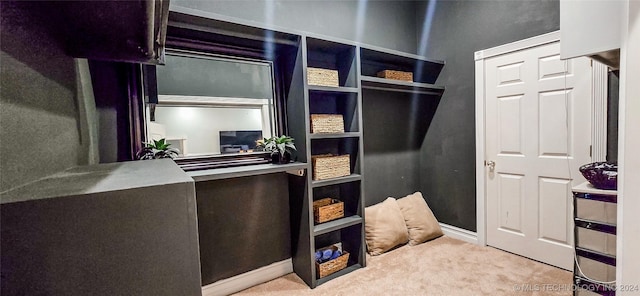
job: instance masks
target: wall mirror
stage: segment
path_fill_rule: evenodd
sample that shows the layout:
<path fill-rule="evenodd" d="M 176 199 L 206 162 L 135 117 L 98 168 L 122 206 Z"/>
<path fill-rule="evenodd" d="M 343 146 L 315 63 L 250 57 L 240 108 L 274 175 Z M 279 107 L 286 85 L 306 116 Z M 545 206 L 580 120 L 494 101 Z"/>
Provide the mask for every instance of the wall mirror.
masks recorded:
<path fill-rule="evenodd" d="M 273 66 L 270 62 L 236 58 L 177 50 L 169 50 L 165 58 L 165 65 L 156 67 L 154 75 L 157 86 L 157 104 L 147 104 L 147 139 L 159 139 L 164 138 L 175 148 L 180 149 L 180 158 L 190 158 L 255 154 L 260 152 L 256 148 L 256 141 L 276 134 L 275 126 L 276 110 L 274 106 L 274 77 Z"/>

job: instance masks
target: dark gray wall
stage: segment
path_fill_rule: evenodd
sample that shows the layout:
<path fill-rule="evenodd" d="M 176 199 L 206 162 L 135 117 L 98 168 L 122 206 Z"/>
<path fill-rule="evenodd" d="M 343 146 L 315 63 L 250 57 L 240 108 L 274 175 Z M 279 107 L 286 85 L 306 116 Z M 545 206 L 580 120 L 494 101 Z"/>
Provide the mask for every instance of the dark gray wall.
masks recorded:
<path fill-rule="evenodd" d="M 420 169 L 421 145 L 439 101 L 436 97 L 424 95 L 419 96 L 405 93 L 381 91 L 365 89 L 363 93 L 363 112 L 364 165 L 365 205 L 369 206 L 383 201 L 388 197 L 400 198 L 420 190 L 421 178 Z"/>
<path fill-rule="evenodd" d="M 196 191 L 200 253 L 202 276 L 202 285 L 207 285 L 219 280 L 235 276 L 291 257 L 288 181 L 286 173 L 278 173 L 248 177 L 201 182 L 196 182 Z"/>
<path fill-rule="evenodd" d="M 364 43 L 407 52 L 415 52 L 416 40 L 416 26 L 415 3 L 411 1 L 311 1 L 285 0 L 264 1 L 252 0 L 240 0 L 192 1 L 176 0 L 171 2 L 172 7 L 179 6 L 218 14 L 264 25 L 270 23 L 277 26 L 292 30 L 304 31 L 343 39 L 360 41 Z M 357 33 L 358 8 L 359 2 L 366 3 L 366 10 L 361 14 L 364 21 L 361 34 Z M 268 22 L 268 11 L 273 11 L 272 21 Z M 274 4 L 270 9 L 268 3 Z"/>
<path fill-rule="evenodd" d="M 471 231 L 476 231 L 475 174 L 475 131 L 474 52 L 549 32 L 559 29 L 559 1 L 436 1 L 432 20 L 426 20 L 428 1 L 420 2 L 417 9 L 417 31 L 418 45 L 422 35 L 427 35 L 425 50 L 422 54 L 430 58 L 443 60 L 447 63 L 437 81 L 437 85 L 444 85 L 446 89 L 422 145 L 421 156 L 421 189 L 439 221 Z M 422 34 L 423 28 L 430 28 L 429 34 Z"/>
<path fill-rule="evenodd" d="M 3 1 L 1 14 L 0 67 L 0 145 L 0 192 L 16 187 L 73 166 L 86 162 L 80 138 L 78 103 L 76 91 L 76 76 L 74 60 L 64 54 L 58 44 L 45 29 L 52 26 L 43 22 L 44 18 L 33 7 L 39 3 L 16 3 Z"/>

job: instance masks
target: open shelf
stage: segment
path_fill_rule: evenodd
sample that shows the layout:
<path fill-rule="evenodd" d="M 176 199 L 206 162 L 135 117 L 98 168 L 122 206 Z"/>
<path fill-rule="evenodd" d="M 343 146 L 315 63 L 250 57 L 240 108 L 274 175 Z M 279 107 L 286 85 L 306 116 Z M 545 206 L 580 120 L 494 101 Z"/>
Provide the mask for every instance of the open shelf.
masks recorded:
<path fill-rule="evenodd" d="M 314 133 L 310 134 L 309 138 L 313 140 L 316 139 L 324 139 L 345 138 L 355 138 L 360 137 L 361 133 L 359 132 L 347 132 L 343 133 Z"/>
<path fill-rule="evenodd" d="M 361 207 L 362 202 L 361 189 L 361 182 L 357 181 L 351 182 L 313 188 L 313 195 L 314 201 L 326 198 L 338 199 L 344 203 L 344 216 L 348 217 L 353 215 L 362 216 L 363 211 Z"/>
<path fill-rule="evenodd" d="M 346 138 L 333 138 L 317 139 L 311 142 L 311 149 L 312 159 L 314 155 L 323 155 L 330 154 L 335 156 L 348 154 L 350 163 L 350 173 L 361 174 L 359 162 L 359 147 L 360 137 L 348 137 Z"/>
<path fill-rule="evenodd" d="M 361 76 L 362 88 L 369 89 L 374 89 L 387 91 L 391 91 L 406 92 L 440 96 L 444 91 L 444 87 L 437 86 L 430 84 L 424 83 L 403 81 L 367 76 Z"/>
<path fill-rule="evenodd" d="M 374 77 L 379 72 L 383 70 L 395 70 L 399 71 L 412 72 L 414 76 L 414 81 L 422 83 L 434 83 L 444 66 L 444 62 L 425 58 L 420 56 L 369 46 L 367 47 L 361 47 L 361 75 Z"/>
<path fill-rule="evenodd" d="M 311 91 L 309 94 L 309 114 L 338 114 L 343 116 L 345 132 L 359 132 L 359 117 L 360 115 L 358 107 L 358 93 L 330 92 L 317 92 Z"/>
<path fill-rule="evenodd" d="M 331 279 L 347 273 L 363 266 L 365 266 L 365 248 L 362 242 L 363 236 L 363 230 L 362 217 L 356 221 L 356 219 L 353 219 L 352 224 L 321 233 L 316 233 L 314 239 L 314 244 L 315 250 L 332 245 L 340 244 L 343 252 L 347 252 L 350 254 L 346 268 L 333 274 L 321 279 L 317 278 L 318 274 L 316 272 L 316 284 L 320 284 Z"/>
<path fill-rule="evenodd" d="M 357 75 L 356 50 L 355 46 L 309 37 L 306 38 L 307 58 L 307 66 L 309 67 L 334 70 L 338 71 L 339 86 L 344 87 L 357 88 Z"/>
<path fill-rule="evenodd" d="M 317 187 L 326 186 L 345 183 L 349 182 L 360 181 L 362 178 L 360 174 L 350 174 L 352 175 L 341 177 L 324 180 L 316 180 L 312 181 L 312 187 Z"/>
<path fill-rule="evenodd" d="M 315 226 L 313 231 L 315 236 L 320 235 L 347 227 L 354 225 L 359 224 L 363 222 L 363 218 L 357 215 L 353 215 L 346 217 L 342 218 L 316 225 Z"/>
<path fill-rule="evenodd" d="M 320 92 L 335 92 L 352 93 L 356 93 L 358 92 L 358 88 L 352 87 L 334 87 L 330 86 L 312 85 L 308 85 L 308 89 L 313 92 L 315 91 Z"/>

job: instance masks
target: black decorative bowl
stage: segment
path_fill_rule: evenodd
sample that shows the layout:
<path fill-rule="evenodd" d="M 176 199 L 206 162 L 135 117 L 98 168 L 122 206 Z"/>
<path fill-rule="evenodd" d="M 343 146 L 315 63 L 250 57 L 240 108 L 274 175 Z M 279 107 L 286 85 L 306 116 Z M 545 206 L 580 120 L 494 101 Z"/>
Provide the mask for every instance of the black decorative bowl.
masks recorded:
<path fill-rule="evenodd" d="M 593 163 L 585 164 L 578 169 L 582 174 L 595 188 L 607 190 L 617 190 L 617 163 L 607 162 L 595 162 Z"/>

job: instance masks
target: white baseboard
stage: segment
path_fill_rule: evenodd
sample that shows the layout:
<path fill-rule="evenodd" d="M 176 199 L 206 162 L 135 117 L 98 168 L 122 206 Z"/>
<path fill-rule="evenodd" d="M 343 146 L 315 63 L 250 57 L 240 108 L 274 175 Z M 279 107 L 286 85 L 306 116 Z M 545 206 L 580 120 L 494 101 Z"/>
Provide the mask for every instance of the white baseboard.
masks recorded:
<path fill-rule="evenodd" d="M 443 233 L 447 236 L 467 242 L 474 244 L 478 244 L 477 234 L 474 232 L 453 226 L 443 223 L 439 223 L 442 229 Z"/>
<path fill-rule="evenodd" d="M 217 296 L 228 295 L 277 278 L 293 272 L 292 258 L 290 258 L 285 260 L 268 265 L 233 277 L 215 282 L 206 286 L 202 287 L 202 296 Z"/>

